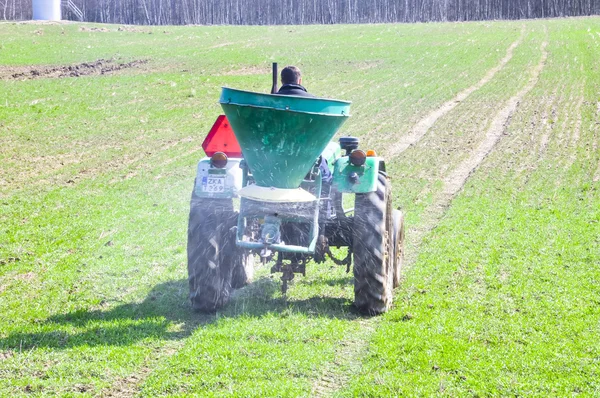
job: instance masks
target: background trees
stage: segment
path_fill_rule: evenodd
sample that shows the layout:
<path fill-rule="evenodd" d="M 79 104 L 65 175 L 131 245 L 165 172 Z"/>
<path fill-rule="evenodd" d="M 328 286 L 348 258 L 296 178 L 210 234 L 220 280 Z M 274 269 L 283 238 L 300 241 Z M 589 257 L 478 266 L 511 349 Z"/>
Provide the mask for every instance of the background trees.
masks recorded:
<path fill-rule="evenodd" d="M 246 25 L 360 23 L 453 21 L 536 18 L 600 14 L 600 0 L 327 0 L 71 0 L 82 12 L 84 21 L 93 22 L 155 25 L 178 24 L 223 24 Z M 31 0 L 0 0 L 0 19 L 13 20 L 31 19 Z M 68 8 L 64 0 L 63 18 L 77 20 L 77 16 Z"/>

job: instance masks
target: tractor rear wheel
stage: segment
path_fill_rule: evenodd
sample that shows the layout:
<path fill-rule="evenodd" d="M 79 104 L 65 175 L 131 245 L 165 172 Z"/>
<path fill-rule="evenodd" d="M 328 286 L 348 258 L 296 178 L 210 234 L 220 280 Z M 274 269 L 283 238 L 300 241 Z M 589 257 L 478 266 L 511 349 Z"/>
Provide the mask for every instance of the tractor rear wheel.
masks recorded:
<path fill-rule="evenodd" d="M 354 305 L 359 311 L 371 315 L 379 314 L 387 311 L 392 304 L 392 297 L 394 273 L 393 264 L 393 229 L 390 185 L 385 174 L 379 173 L 376 191 L 364 194 L 357 194 L 355 200 L 353 242 L 352 250 L 354 257 L 354 280 L 355 300 Z"/>
<path fill-rule="evenodd" d="M 405 235 L 404 222 L 404 216 L 401 210 L 393 210 L 392 214 L 393 224 L 393 273 L 394 277 L 393 284 L 394 288 L 399 287 L 401 280 L 401 274 L 403 265 L 404 253 L 404 239 Z"/>
<path fill-rule="evenodd" d="M 233 212 L 232 200 L 193 200 L 191 205 L 189 218 L 187 251 L 188 259 L 188 275 L 191 305 L 194 309 L 203 312 L 213 312 L 225 305 L 229 300 L 231 290 L 232 268 L 235 258 L 236 249 L 234 228 L 237 218 L 237 212 Z"/>

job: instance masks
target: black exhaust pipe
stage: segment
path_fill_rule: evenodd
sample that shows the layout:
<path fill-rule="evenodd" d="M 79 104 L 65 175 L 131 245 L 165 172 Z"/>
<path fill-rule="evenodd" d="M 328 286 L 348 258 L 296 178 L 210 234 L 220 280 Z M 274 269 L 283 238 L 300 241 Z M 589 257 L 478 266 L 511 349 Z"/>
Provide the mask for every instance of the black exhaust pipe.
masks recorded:
<path fill-rule="evenodd" d="M 272 85 L 271 94 L 276 94 L 278 90 L 278 65 L 275 61 L 272 65 Z"/>

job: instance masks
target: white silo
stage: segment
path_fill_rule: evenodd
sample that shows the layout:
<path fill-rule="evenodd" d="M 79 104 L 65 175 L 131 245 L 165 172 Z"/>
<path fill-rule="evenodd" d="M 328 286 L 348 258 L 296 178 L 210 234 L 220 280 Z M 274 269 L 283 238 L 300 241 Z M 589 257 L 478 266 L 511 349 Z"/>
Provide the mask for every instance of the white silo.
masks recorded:
<path fill-rule="evenodd" d="M 32 0 L 33 20 L 42 20 L 57 21 L 61 20 L 61 0 Z"/>

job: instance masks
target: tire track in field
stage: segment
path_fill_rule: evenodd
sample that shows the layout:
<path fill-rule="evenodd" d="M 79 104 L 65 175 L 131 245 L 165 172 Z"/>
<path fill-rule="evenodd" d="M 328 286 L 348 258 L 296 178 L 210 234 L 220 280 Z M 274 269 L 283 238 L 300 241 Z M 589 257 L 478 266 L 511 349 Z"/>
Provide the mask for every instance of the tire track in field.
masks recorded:
<path fill-rule="evenodd" d="M 541 45 L 542 54 L 538 63 L 531 71 L 531 75 L 527 84 L 516 94 L 507 101 L 502 109 L 496 114 L 487 131 L 484 139 L 472 153 L 448 175 L 443 180 L 443 186 L 441 192 L 435 197 L 433 202 L 425 212 L 426 217 L 420 226 L 411 231 L 414 236 L 415 247 L 419 247 L 424 235 L 433 229 L 441 219 L 455 197 L 462 189 L 467 180 L 494 148 L 510 124 L 512 116 L 526 94 L 530 92 L 537 83 L 540 75 L 545 66 L 548 54 L 546 49 L 548 42 L 546 31 L 546 38 Z M 410 264 L 416 259 L 414 253 L 409 259 Z"/>
<path fill-rule="evenodd" d="M 591 140 L 592 151 L 588 153 L 588 159 L 593 160 L 589 158 L 594 156 L 597 153 L 600 142 L 600 138 L 598 129 L 593 126 L 600 124 L 600 100 L 596 104 L 596 111 L 594 115 L 594 119 L 590 127 L 593 131 L 593 136 Z M 594 182 L 600 181 L 600 159 L 598 159 L 598 165 L 595 172 L 593 173 L 592 180 Z"/>
<path fill-rule="evenodd" d="M 350 332 L 350 338 L 340 341 L 334 352 L 334 358 L 332 366 L 327 367 L 319 379 L 314 384 L 310 396 L 313 397 L 328 397 L 345 386 L 348 382 L 351 376 L 359 373 L 362 363 L 360 359 L 364 357 L 368 350 L 368 346 L 369 336 L 373 335 L 380 318 L 359 319 L 356 324 L 357 328 Z"/>
<path fill-rule="evenodd" d="M 599 141 L 599 137 L 597 132 L 597 130 L 594 138 L 592 142 L 592 154 L 593 154 L 597 153 Z M 600 158 L 598 164 L 598 165 L 592 179 L 593 182 L 599 182 L 600 180 Z M 597 105 L 596 119 L 600 122 L 600 102 L 598 102 Z"/>
<path fill-rule="evenodd" d="M 411 146 L 420 141 L 439 118 L 445 115 L 452 110 L 474 92 L 481 88 L 487 83 L 512 59 L 514 50 L 523 40 L 525 33 L 525 28 L 523 25 L 519 38 L 508 47 L 505 55 L 496 66 L 489 70 L 483 78 L 476 84 L 467 88 L 459 93 L 453 98 L 445 103 L 440 107 L 430 113 L 424 118 L 419 121 L 406 136 L 400 137 L 398 142 L 392 146 L 387 154 L 390 158 L 399 155 Z"/>
<path fill-rule="evenodd" d="M 539 146 L 536 151 L 538 162 L 540 162 L 547 150 L 551 137 L 554 133 L 557 108 L 558 104 L 562 104 L 564 100 L 564 94 L 565 90 L 564 86 L 560 86 L 561 95 L 558 97 L 559 86 L 557 85 L 550 96 L 549 101 L 549 107 L 544 108 L 544 113 L 542 117 L 541 130 L 542 134 L 538 142 Z M 569 114 L 567 111 L 566 114 L 568 120 Z"/>
<path fill-rule="evenodd" d="M 110 386 L 101 390 L 97 396 L 106 397 L 121 398 L 139 396 L 142 392 L 144 384 L 151 374 L 157 370 L 159 365 L 178 353 L 185 345 L 189 336 L 199 327 L 214 322 L 214 315 L 202 315 L 194 314 L 199 317 L 193 320 L 185 328 L 176 339 L 167 342 L 162 346 L 154 348 L 138 366 L 135 370 L 125 376 L 115 378 Z"/>
<path fill-rule="evenodd" d="M 367 319 L 359 320 L 357 330 L 350 333 L 350 337 L 341 341 L 335 350 L 333 363 L 327 364 L 320 378 L 313 385 L 311 396 L 318 397 L 328 397 L 345 387 L 350 379 L 350 375 L 358 374 L 362 365 L 362 359 L 368 351 L 369 339 L 380 322 L 380 316 Z M 523 26 L 520 37 L 507 49 L 507 54 L 496 67 L 490 70 L 477 84 L 466 89 L 422 120 L 413 129 L 410 135 L 393 147 L 388 156 L 392 157 L 399 154 L 420 140 L 437 120 L 455 107 L 472 93 L 491 80 L 496 73 L 504 67 L 512 57 L 513 50 L 522 42 L 525 30 Z M 492 140 L 488 136 L 500 137 L 504 129 L 503 124 L 510 116 L 518 104 L 522 98 L 536 83 L 547 56 L 545 49 L 547 43 L 543 42 L 542 47 L 543 54 L 542 59 L 535 69 L 526 87 L 510 99 L 506 108 L 510 108 L 507 115 L 502 111 L 495 117 L 484 141 L 471 157 L 460 166 L 465 167 L 473 161 L 474 156 L 482 152 L 485 143 Z M 453 197 L 460 189 L 472 171 L 467 173 L 458 189 L 450 187 L 456 186 L 463 173 L 455 170 L 444 182 L 444 191 L 440 199 L 431 206 L 440 211 L 430 211 L 437 216 L 426 220 L 423 227 L 413 233 L 417 232 L 416 246 L 418 246 L 426 232 L 432 229 L 444 213 Z M 491 147 L 473 168 L 479 164 L 491 149 Z M 501 118 L 499 133 L 496 125 Z M 492 148 L 497 141 L 497 137 L 492 144 Z M 412 262 L 410 257 L 407 262 Z"/>
<path fill-rule="evenodd" d="M 132 397 L 140 394 L 142 386 L 150 375 L 156 368 L 160 362 L 176 354 L 183 346 L 183 344 L 179 344 L 179 346 L 166 348 L 164 347 L 154 353 L 157 357 L 144 361 L 137 370 L 126 376 L 117 378 L 113 380 L 111 386 L 100 391 L 98 396 L 106 397 L 119 398 Z"/>
<path fill-rule="evenodd" d="M 572 130 L 568 145 L 571 147 L 572 151 L 565 168 L 569 168 L 573 165 L 577 158 L 577 147 L 580 140 L 582 124 L 582 116 L 581 112 L 584 101 L 585 94 L 584 92 L 586 84 L 586 79 L 584 79 L 580 90 L 579 97 L 575 106 L 575 110 L 576 120 Z"/>
<path fill-rule="evenodd" d="M 515 166 L 515 189 L 520 190 L 527 184 L 531 176 L 531 172 L 536 168 L 535 164 L 539 163 L 541 159 L 538 155 L 537 146 L 544 140 L 543 136 L 549 134 L 545 132 L 548 128 L 548 118 L 550 114 L 549 109 L 556 107 L 555 102 L 556 95 L 559 90 L 558 83 L 550 94 L 544 95 L 536 102 L 536 108 L 533 113 L 529 118 L 528 133 L 528 138 L 519 144 L 519 150 L 527 154 L 526 160 Z M 564 85 L 560 85 L 560 90 L 565 90 Z M 518 136 L 513 139 L 518 140 Z"/>

